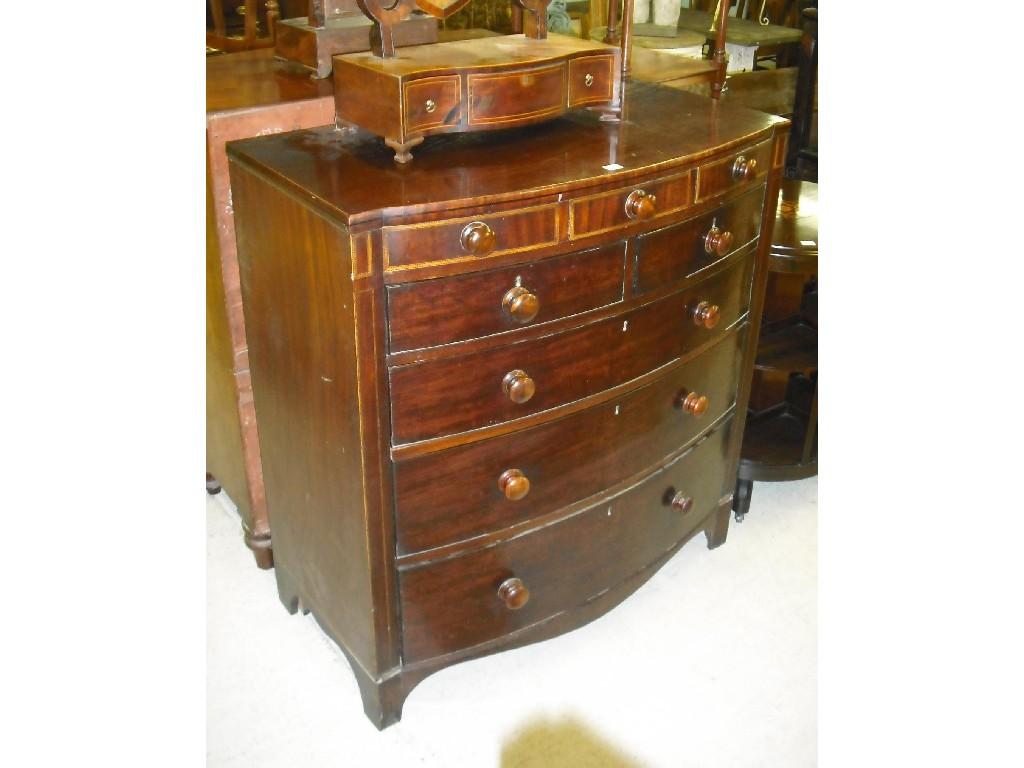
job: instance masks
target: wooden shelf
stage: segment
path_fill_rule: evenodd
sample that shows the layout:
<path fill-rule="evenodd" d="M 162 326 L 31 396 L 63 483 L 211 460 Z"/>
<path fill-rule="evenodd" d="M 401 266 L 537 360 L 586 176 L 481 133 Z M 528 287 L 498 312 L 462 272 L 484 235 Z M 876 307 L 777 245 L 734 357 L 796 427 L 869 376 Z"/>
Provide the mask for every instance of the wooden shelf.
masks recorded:
<path fill-rule="evenodd" d="M 770 481 L 798 479 L 812 476 L 817 473 L 816 449 L 805 463 L 803 459 L 804 448 L 809 422 L 809 417 L 787 402 L 747 419 L 738 477 L 745 480 Z"/>
<path fill-rule="evenodd" d="M 811 373 L 817 369 L 817 330 L 799 318 L 795 318 L 785 324 L 767 331 L 760 338 L 755 366 L 758 370 Z"/>

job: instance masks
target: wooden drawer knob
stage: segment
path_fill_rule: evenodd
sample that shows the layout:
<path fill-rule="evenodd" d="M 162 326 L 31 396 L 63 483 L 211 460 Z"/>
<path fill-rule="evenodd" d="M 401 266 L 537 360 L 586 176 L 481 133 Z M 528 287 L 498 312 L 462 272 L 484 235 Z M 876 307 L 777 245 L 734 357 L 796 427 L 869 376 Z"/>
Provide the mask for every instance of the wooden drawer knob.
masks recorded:
<path fill-rule="evenodd" d="M 504 295 L 502 302 L 502 307 L 513 320 L 519 323 L 526 323 L 535 318 L 539 310 L 540 306 L 538 297 L 529 290 L 520 286 L 515 286 Z"/>
<path fill-rule="evenodd" d="M 483 256 L 488 254 L 495 248 L 496 238 L 494 231 L 484 222 L 476 221 L 468 224 L 461 230 L 460 241 L 463 249 L 474 256 Z"/>
<path fill-rule="evenodd" d="M 683 491 L 679 491 L 672 497 L 671 504 L 672 508 L 684 514 L 685 514 L 691 510 L 693 506 L 693 498 L 686 495 Z"/>
<path fill-rule="evenodd" d="M 530 489 L 530 480 L 518 469 L 509 469 L 502 473 L 498 481 L 498 486 L 507 499 L 511 501 L 516 501 L 520 500 L 526 496 Z"/>
<path fill-rule="evenodd" d="M 683 399 L 681 405 L 684 411 L 696 417 L 702 416 L 708 410 L 709 402 L 707 396 L 701 395 L 695 392 L 690 392 Z"/>
<path fill-rule="evenodd" d="M 625 212 L 628 218 L 632 219 L 645 220 L 650 218 L 656 213 L 656 196 L 649 194 L 642 190 L 635 190 L 627 196 L 625 203 Z"/>
<path fill-rule="evenodd" d="M 527 604 L 530 595 L 529 590 L 520 578 L 512 577 L 502 582 L 498 589 L 498 596 L 504 603 L 507 608 L 511 610 L 519 610 Z"/>
<path fill-rule="evenodd" d="M 713 329 L 718 323 L 720 319 L 720 308 L 706 301 L 702 301 L 697 304 L 692 313 L 694 323 L 707 329 Z"/>
<path fill-rule="evenodd" d="M 734 237 L 731 232 L 720 229 L 716 226 L 712 226 L 704 238 L 704 245 L 706 253 L 719 256 L 725 256 L 731 249 Z"/>
<path fill-rule="evenodd" d="M 531 377 L 521 370 L 514 370 L 507 373 L 503 379 L 503 389 L 508 398 L 515 403 L 521 404 L 526 402 L 531 399 L 535 392 L 535 383 Z"/>
<path fill-rule="evenodd" d="M 736 158 L 732 170 L 733 179 L 740 181 L 753 180 L 756 176 L 757 161 L 753 158 L 748 158 L 742 155 Z"/>

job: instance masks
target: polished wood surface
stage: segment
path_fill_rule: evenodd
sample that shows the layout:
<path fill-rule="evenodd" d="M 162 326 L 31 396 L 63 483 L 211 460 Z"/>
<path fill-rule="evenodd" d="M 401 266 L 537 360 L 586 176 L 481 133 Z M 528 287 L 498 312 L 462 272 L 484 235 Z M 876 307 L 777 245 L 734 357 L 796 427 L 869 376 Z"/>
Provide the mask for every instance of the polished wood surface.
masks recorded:
<path fill-rule="evenodd" d="M 396 444 L 416 442 L 490 426 L 570 403 L 640 376 L 679 357 L 692 346 L 712 340 L 745 314 L 749 297 L 743 288 L 749 280 L 749 262 L 740 259 L 691 288 L 618 315 L 574 330 L 537 339 L 526 350 L 516 345 L 390 369 L 393 433 Z M 513 370 L 521 372 L 502 387 L 503 378 Z M 709 322 L 711 305 L 715 307 L 714 322 Z M 697 312 L 701 318 L 699 325 L 691 320 Z M 458 380 L 458 389 L 445 385 Z"/>
<path fill-rule="evenodd" d="M 396 150 L 396 162 L 409 163 L 409 150 L 428 136 L 524 126 L 546 121 L 565 113 L 571 107 L 585 105 L 618 109 L 619 49 L 602 44 L 561 35 L 540 39 L 525 34 L 495 38 L 481 38 L 402 48 L 382 56 L 375 52 L 340 55 L 333 60 L 338 121 L 360 127 L 381 137 Z M 437 119 L 425 120 L 424 113 Z"/>
<path fill-rule="evenodd" d="M 631 83 L 627 88 L 626 112 L 644 119 L 630 118 L 620 124 L 601 123 L 597 115 L 576 111 L 552 121 L 541 130 L 516 129 L 497 132 L 485 142 L 473 136 L 436 137 L 419 148 L 414 163 L 398 168 L 379 139 L 363 131 L 339 131 L 329 127 L 235 143 L 235 151 L 293 190 L 307 192 L 347 226 L 397 217 L 493 205 L 500 202 L 551 197 L 565 190 L 608 184 L 625 184 L 656 169 L 683 168 L 712 153 L 710 147 L 744 147 L 758 137 L 768 138 L 773 125 L 786 123 L 781 119 L 649 83 Z M 724 187 L 732 189 L 731 168 L 735 156 L 720 161 L 726 166 Z M 352 182 L 372 174 L 373 185 Z M 604 166 L 619 163 L 621 169 L 606 170 Z M 770 157 L 761 167 L 771 169 Z"/>
<path fill-rule="evenodd" d="M 387 289 L 391 318 L 389 326 L 390 350 L 397 351 L 434 346 L 510 331 L 528 324 L 537 325 L 619 302 L 623 297 L 624 243 L 620 242 L 602 248 L 531 263 L 450 278 L 401 284 Z"/>
<path fill-rule="evenodd" d="M 352 3 L 353 8 L 343 15 L 330 16 L 320 24 L 310 23 L 309 18 L 303 17 L 279 21 L 276 27 L 275 52 L 279 57 L 302 66 L 314 77 L 320 79 L 329 77 L 333 67 L 333 55 L 370 50 L 372 22 Z M 434 18 L 418 14 L 414 14 L 394 27 L 394 41 L 396 46 L 419 45 L 438 42 L 438 25 Z"/>
<path fill-rule="evenodd" d="M 542 530 L 458 557 L 401 571 L 400 583 L 404 634 L 404 658 L 411 663 L 440 656 L 482 643 L 541 622 L 569 606 L 579 605 L 636 572 L 697 527 L 705 519 L 697 514 L 681 515 L 671 502 L 681 490 L 695 499 L 695 507 L 706 511 L 717 507 L 726 475 L 722 458 L 731 448 L 729 430 L 718 430 L 688 453 L 623 495 L 594 506 Z M 530 586 L 530 600 L 521 610 L 511 611 L 495 593 L 501 583 L 514 576 Z"/>
<path fill-rule="evenodd" d="M 333 96 L 328 84 L 314 82 L 295 68 L 276 62 L 270 49 L 207 57 L 206 127 L 207 191 L 207 468 L 221 483 L 240 512 L 246 539 L 259 566 L 267 569 L 273 563 L 271 542 L 248 360 L 248 352 L 241 296 L 231 192 L 225 147 L 230 140 L 329 123 L 333 118 Z"/>
<path fill-rule="evenodd" d="M 745 329 L 736 329 L 707 352 L 676 366 L 669 374 L 652 383 L 600 405 L 529 429 L 397 462 L 395 468 L 397 504 L 405 511 L 398 522 L 397 541 L 400 554 L 422 551 L 503 529 L 554 511 L 620 483 L 655 464 L 660 459 L 692 440 L 732 409 L 740 368 Z M 510 504 L 493 484 L 508 464 L 530 477 L 530 495 L 517 504 Z M 701 413 L 686 412 L 686 399 L 694 390 L 705 393 Z"/>
<path fill-rule="evenodd" d="M 578 112 L 533 129 L 435 137 L 421 146 L 413 163 L 397 168 L 379 139 L 364 132 L 325 127 L 234 142 L 229 148 L 253 378 L 280 597 L 289 610 L 310 610 L 351 661 L 367 715 L 378 728 L 397 721 L 406 696 L 424 676 L 464 659 L 533 642 L 583 625 L 630 595 L 696 532 L 703 531 L 711 548 L 725 541 L 765 288 L 768 239 L 774 212 L 762 204 L 756 236 L 700 268 L 637 291 L 639 242 L 653 232 L 744 205 L 748 194 L 775 201 L 786 122 L 654 85 L 630 88 L 626 120 L 615 125 Z M 768 141 L 765 168 L 752 178 L 709 187 L 696 199 L 700 172 L 754 153 Z M 606 228 L 577 228 L 574 207 L 596 200 L 595 209 L 622 215 Z M 651 216 L 626 216 L 625 199 L 639 189 L 655 198 Z M 554 229 L 500 226 L 538 210 Z M 404 244 L 403 263 L 393 261 L 392 243 Z M 701 229 L 691 245 L 705 249 Z"/>
<path fill-rule="evenodd" d="M 685 278 L 711 266 L 735 249 L 746 245 L 758 236 L 763 203 L 763 188 L 758 187 L 707 214 L 642 235 L 638 238 L 634 254 L 636 265 L 634 272 L 634 287 L 637 292 L 644 293 L 656 290 L 666 284 Z M 709 238 L 715 228 L 720 234 L 712 239 L 715 248 L 708 250 Z M 725 232 L 730 234 L 730 238 L 723 237 Z"/>

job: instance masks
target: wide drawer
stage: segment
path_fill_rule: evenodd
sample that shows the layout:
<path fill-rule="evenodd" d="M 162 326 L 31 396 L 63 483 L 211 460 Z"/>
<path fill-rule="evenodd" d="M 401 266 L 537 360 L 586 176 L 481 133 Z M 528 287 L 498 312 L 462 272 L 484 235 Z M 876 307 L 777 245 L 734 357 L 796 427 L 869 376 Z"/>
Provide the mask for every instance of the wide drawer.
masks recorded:
<path fill-rule="evenodd" d="M 557 115 L 563 111 L 566 100 L 566 67 L 564 62 L 551 65 L 493 73 L 471 74 L 467 75 L 469 100 L 469 122 L 470 126 L 489 125 L 512 125 L 519 122 Z"/>
<path fill-rule="evenodd" d="M 748 310 L 753 259 L 745 256 L 689 288 L 630 311 L 568 331 L 475 353 L 390 368 L 393 443 L 401 444 L 467 431 L 503 422 L 566 404 L 634 379 L 680 357 L 693 348 L 717 338 Z"/>
<path fill-rule="evenodd" d="M 569 316 L 619 301 L 623 296 L 625 243 L 621 242 L 601 248 L 508 268 L 388 287 L 390 350 L 394 352 L 438 345 L 494 334 Z"/>
<path fill-rule="evenodd" d="M 769 140 L 730 154 L 723 158 L 698 167 L 696 187 L 696 201 L 700 202 L 728 191 L 760 183 L 767 175 L 771 168 L 771 141 Z"/>
<path fill-rule="evenodd" d="M 765 189 L 763 185 L 708 214 L 637 237 L 634 249 L 636 268 L 634 275 L 634 289 L 636 293 L 646 293 L 678 281 L 720 260 L 757 237 L 760 230 Z"/>
<path fill-rule="evenodd" d="M 580 501 L 651 467 L 705 430 L 734 405 L 747 326 L 741 327 L 702 354 L 676 368 L 654 382 L 618 398 L 526 430 L 397 462 L 395 466 L 398 546 L 400 555 L 424 550 L 501 529 Z M 502 477 L 517 471 L 530 484 L 524 496 L 512 492 L 509 499 L 499 484 Z"/>
<path fill-rule="evenodd" d="M 726 465 L 732 449 L 726 424 L 665 469 L 660 470 L 629 491 L 560 522 L 483 550 L 399 572 L 403 628 L 403 659 L 408 662 L 431 658 L 487 642 L 578 606 L 644 569 L 699 527 L 716 508 L 726 489 Z M 498 593 L 502 584 L 513 577 L 519 579 L 529 592 L 527 603 L 517 610 L 510 610 Z"/>
<path fill-rule="evenodd" d="M 394 271 L 415 266 L 472 260 L 508 254 L 557 244 L 559 240 L 559 204 L 551 204 L 481 216 L 466 217 L 438 222 L 384 226 L 382 232 L 385 270 Z"/>

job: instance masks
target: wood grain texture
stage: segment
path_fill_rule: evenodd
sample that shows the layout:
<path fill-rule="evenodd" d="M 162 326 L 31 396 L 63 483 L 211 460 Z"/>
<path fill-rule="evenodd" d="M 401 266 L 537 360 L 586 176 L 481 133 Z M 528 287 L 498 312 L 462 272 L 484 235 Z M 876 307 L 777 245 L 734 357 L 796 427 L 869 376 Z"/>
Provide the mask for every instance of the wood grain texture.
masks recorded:
<path fill-rule="evenodd" d="M 237 232 L 241 264 L 241 283 L 245 301 L 256 408 L 261 429 L 266 490 L 280 580 L 287 582 L 371 675 L 379 671 L 374 626 L 373 582 L 386 566 L 386 553 L 372 560 L 368 542 L 381 523 L 368 517 L 374 488 L 365 483 L 364 465 L 369 446 L 363 444 L 359 404 L 362 396 L 357 370 L 357 336 L 347 232 L 331 225 L 294 200 L 237 168 L 231 169 L 235 205 L 260 215 L 239 218 Z M 306 311 L 314 306 L 346 307 L 330 317 Z M 333 587 L 345 583 L 345 600 L 339 602 Z"/>
<path fill-rule="evenodd" d="M 529 626 L 563 610 L 574 608 L 641 571 L 703 523 L 710 513 L 717 510 L 726 476 L 724 460 L 731 450 L 729 429 L 718 430 L 662 472 L 657 472 L 636 488 L 566 520 L 514 540 L 463 556 L 400 573 L 405 658 L 411 663 L 468 648 Z M 496 593 L 500 584 L 511 577 L 520 578 L 530 590 L 530 600 L 521 610 L 510 611 Z M 671 499 L 683 488 L 696 500 L 692 510 L 684 515 L 671 506 Z"/>
<path fill-rule="evenodd" d="M 684 279 L 722 259 L 717 253 L 708 253 L 705 247 L 705 236 L 710 230 L 713 224 L 732 235 L 732 249 L 737 250 L 745 246 L 758 236 L 765 188 L 759 187 L 748 192 L 738 199 L 707 214 L 639 236 L 633 252 L 636 264 L 634 272 L 634 291 L 639 294 L 650 292 Z"/>
<path fill-rule="evenodd" d="M 753 147 L 720 160 L 703 165 L 698 169 L 696 189 L 696 200 L 700 201 L 714 197 L 727 191 L 750 185 L 764 178 L 772 170 L 772 142 L 763 142 Z M 738 163 L 747 171 L 741 174 L 737 169 Z"/>
<path fill-rule="evenodd" d="M 619 316 L 523 344 L 513 344 L 493 350 L 391 369 L 393 437 L 397 445 L 443 436 L 503 422 L 568 403 L 632 379 L 682 356 L 689 349 L 715 337 L 747 311 L 749 263 L 740 259 L 698 285 Z M 526 403 L 512 403 L 500 385 L 504 375 L 520 368 L 536 382 L 536 394 Z M 689 315 L 701 300 L 713 300 L 721 309 L 722 321 L 715 330 L 697 328 Z"/>
<path fill-rule="evenodd" d="M 745 329 L 737 329 L 721 340 L 715 347 L 656 381 L 627 395 L 537 427 L 396 463 L 397 543 L 400 555 L 462 540 L 543 515 L 602 491 L 643 470 L 700 434 L 733 406 Z M 495 482 L 507 468 L 518 468 L 530 481 L 530 492 L 518 501 L 508 501 Z M 709 411 L 698 418 L 680 411 L 680 401 L 695 390 L 708 397 Z"/>
<path fill-rule="evenodd" d="M 515 330 L 526 325 L 538 325 L 551 320 L 578 314 L 623 300 L 624 241 L 601 248 L 508 268 L 454 277 L 405 284 L 388 288 L 390 350 L 394 352 L 433 346 Z M 504 296 L 517 285 L 528 288 L 537 299 L 538 310 L 528 322 L 517 321 L 503 304 Z"/>
<path fill-rule="evenodd" d="M 274 61 L 270 50 L 207 57 L 207 290 L 208 340 L 207 389 L 214 394 L 207 404 L 207 470 L 220 477 L 241 514 L 246 543 L 253 551 L 258 567 L 269 568 L 273 563 L 271 537 L 263 483 L 257 424 L 253 405 L 247 346 L 238 271 L 238 261 L 226 148 L 227 141 L 322 124 L 331 120 L 333 104 L 329 87 L 312 83 L 307 78 Z M 213 269 L 220 273 L 210 278 Z"/>
<path fill-rule="evenodd" d="M 400 224 L 403 219 L 432 214 L 439 218 L 468 215 L 491 206 L 547 198 L 572 190 L 577 197 L 589 188 L 622 188 L 656 173 L 668 175 L 716 157 L 734 147 L 741 150 L 769 136 L 786 120 L 726 104 L 714 105 L 709 99 L 653 84 L 633 83 L 627 89 L 628 121 L 618 124 L 601 123 L 597 115 L 578 110 L 544 125 L 544 130 L 520 129 L 497 132 L 490 136 L 464 135 L 438 137 L 418 148 L 415 162 L 397 168 L 389 152 L 377 138 L 363 131 L 339 131 L 329 127 L 235 143 L 232 150 L 241 161 L 258 165 L 261 171 L 314 201 L 351 228 L 360 223 Z M 617 161 L 624 167 L 609 171 L 603 167 Z"/>
<path fill-rule="evenodd" d="M 773 202 L 780 168 L 770 167 L 692 204 L 696 168 L 728 163 L 762 143 L 784 140 L 784 122 L 669 90 L 640 88 L 629 105 L 630 119 L 614 126 L 577 113 L 536 130 L 442 137 L 422 145 L 413 164 L 397 169 L 387 151 L 363 132 L 323 128 L 231 144 L 254 394 L 260 422 L 280 597 L 290 610 L 310 610 L 352 662 L 368 717 L 379 728 L 397 721 L 405 697 L 425 675 L 458 661 L 543 639 L 584 624 L 624 599 L 697 531 L 714 547 L 725 541 L 753 357 L 751 308 L 763 306 L 764 238 L 740 246 L 720 237 L 712 250 L 728 254 L 702 268 L 652 277 L 641 269 L 642 237 L 692 219 L 740 212 L 752 232 L 769 228 L 767 204 L 754 222 L 762 189 Z M 681 208 L 663 217 L 637 206 L 637 218 L 576 239 L 568 236 L 571 204 L 681 177 Z M 500 220 L 547 206 L 557 210 L 554 243 L 540 244 L 543 229 L 501 229 Z M 389 271 L 385 243 L 400 233 L 410 268 Z M 689 257 L 668 237 L 661 248 L 683 262 Z M 500 253 L 503 236 L 517 238 L 522 249 Z"/>

